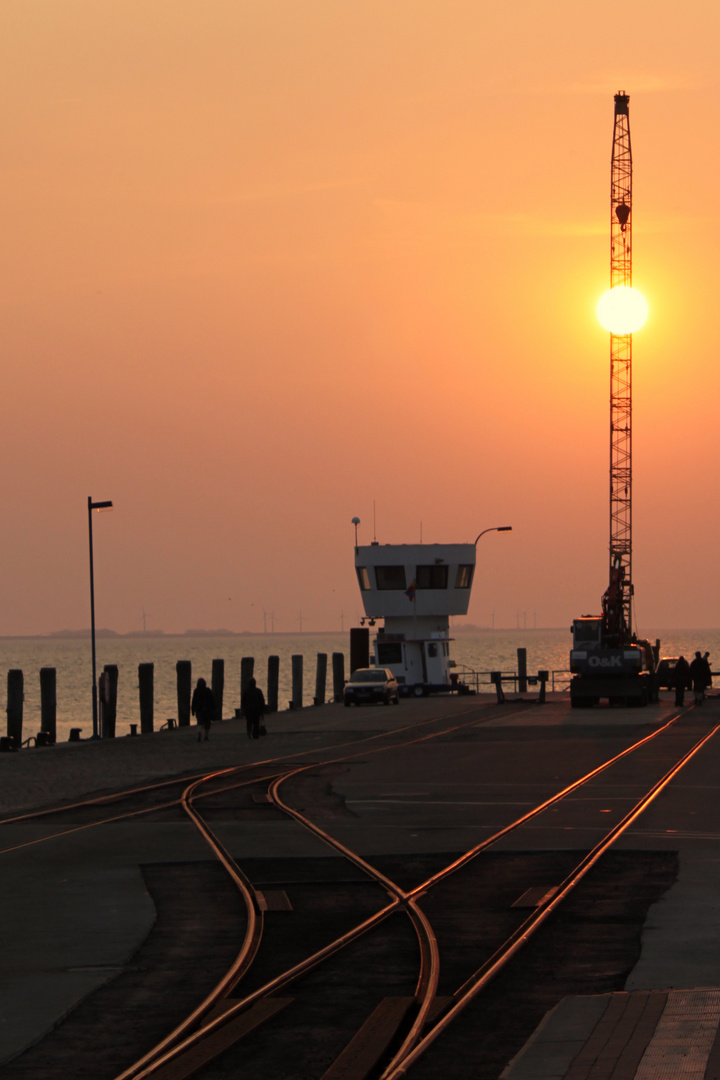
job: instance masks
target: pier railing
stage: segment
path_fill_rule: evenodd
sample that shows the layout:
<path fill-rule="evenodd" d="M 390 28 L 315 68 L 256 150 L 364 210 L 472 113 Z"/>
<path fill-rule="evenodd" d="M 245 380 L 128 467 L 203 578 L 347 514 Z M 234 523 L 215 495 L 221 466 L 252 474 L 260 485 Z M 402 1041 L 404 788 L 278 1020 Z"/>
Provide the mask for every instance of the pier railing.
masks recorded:
<path fill-rule="evenodd" d="M 457 677 L 457 682 L 465 686 L 474 693 L 489 693 L 494 691 L 495 683 L 493 676 L 497 673 L 489 671 L 475 671 L 459 665 L 453 670 Z M 562 669 L 549 670 L 549 688 L 552 692 L 569 693 L 571 671 Z M 500 676 L 503 683 L 512 683 L 512 692 L 518 693 L 521 676 L 516 672 L 510 672 L 500 671 Z M 524 679 L 530 687 L 537 685 L 538 679 L 537 675 L 525 675 Z"/>

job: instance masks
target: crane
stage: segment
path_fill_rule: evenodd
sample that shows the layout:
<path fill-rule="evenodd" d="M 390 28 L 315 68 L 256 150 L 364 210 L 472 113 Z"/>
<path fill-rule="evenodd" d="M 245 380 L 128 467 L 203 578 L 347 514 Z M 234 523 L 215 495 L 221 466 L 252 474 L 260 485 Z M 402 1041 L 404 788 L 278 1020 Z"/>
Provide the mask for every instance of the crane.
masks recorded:
<path fill-rule="evenodd" d="M 603 599 L 606 638 L 621 646 L 629 640 L 632 630 L 631 608 L 633 591 L 632 578 L 632 334 L 610 333 L 611 370 L 610 391 L 610 552 L 609 585 Z M 610 249 L 610 287 L 632 287 L 632 156 L 629 121 L 629 95 L 621 92 L 615 95 L 614 124 L 611 166 Z"/>
<path fill-rule="evenodd" d="M 571 682 L 571 702 L 574 707 L 595 705 L 604 697 L 612 704 L 645 704 L 658 696 L 654 674 L 657 653 L 647 641 L 638 641 L 632 630 L 632 331 L 617 322 L 610 334 L 610 513 L 609 584 L 602 598 L 602 616 L 584 616 L 573 623 L 573 646 L 570 654 Z M 614 98 L 614 123 L 611 166 L 610 247 L 610 292 L 619 288 L 632 290 L 632 157 L 629 120 L 629 95 L 619 91 Z"/>

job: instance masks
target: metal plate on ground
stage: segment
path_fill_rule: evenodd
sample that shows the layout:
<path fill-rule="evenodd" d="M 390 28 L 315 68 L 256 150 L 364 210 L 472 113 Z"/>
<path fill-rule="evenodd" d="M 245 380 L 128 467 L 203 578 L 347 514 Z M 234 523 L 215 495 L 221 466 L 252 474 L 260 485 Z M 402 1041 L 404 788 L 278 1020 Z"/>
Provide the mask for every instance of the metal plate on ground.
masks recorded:
<path fill-rule="evenodd" d="M 285 891 L 283 890 L 267 890 L 256 892 L 256 897 L 261 911 L 292 911 L 292 905 Z"/>

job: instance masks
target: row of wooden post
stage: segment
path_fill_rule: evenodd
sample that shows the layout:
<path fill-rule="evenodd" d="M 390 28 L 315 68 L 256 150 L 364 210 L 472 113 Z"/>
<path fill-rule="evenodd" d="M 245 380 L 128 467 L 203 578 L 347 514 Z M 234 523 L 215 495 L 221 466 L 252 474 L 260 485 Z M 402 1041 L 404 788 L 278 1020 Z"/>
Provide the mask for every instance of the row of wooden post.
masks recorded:
<path fill-rule="evenodd" d="M 22 669 L 8 670 L 7 691 L 7 739 L 0 738 L 0 750 L 19 749 L 22 745 L 24 678 Z M 49 745 L 56 742 L 57 701 L 55 668 L 41 668 L 40 673 L 41 707 L 41 728 L 35 739 L 37 745 Z M 100 729 L 103 738 L 114 738 L 116 733 L 117 699 L 119 672 L 118 665 L 105 665 L 100 690 Z M 154 732 L 154 663 L 140 663 L 138 667 L 140 734 L 148 734 Z M 187 726 L 191 724 L 192 664 L 188 659 L 176 662 L 178 726 Z M 268 657 L 266 711 L 275 712 L 278 708 L 280 657 L 273 655 Z M 216 705 L 216 720 L 222 719 L 225 682 L 224 659 L 214 659 L 212 663 L 211 685 Z M 288 704 L 290 709 L 302 708 L 304 659 L 302 655 L 293 655 L 291 659 L 292 677 L 292 696 Z M 314 705 L 324 704 L 326 699 L 327 653 L 317 653 Z M 343 653 L 332 653 L 333 701 L 342 701 L 345 676 Z M 240 668 L 240 697 L 254 674 L 255 662 L 253 657 L 242 657 Z M 81 728 L 71 728 L 70 741 L 79 740 Z M 162 726 L 174 727 L 176 720 L 172 719 Z M 137 734 L 137 725 L 131 725 L 131 734 Z"/>

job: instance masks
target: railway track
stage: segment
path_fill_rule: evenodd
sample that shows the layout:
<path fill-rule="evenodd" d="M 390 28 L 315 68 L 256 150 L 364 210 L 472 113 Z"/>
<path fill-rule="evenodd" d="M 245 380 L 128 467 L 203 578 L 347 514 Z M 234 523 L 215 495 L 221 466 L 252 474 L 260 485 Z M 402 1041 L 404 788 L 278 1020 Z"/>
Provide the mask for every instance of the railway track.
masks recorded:
<path fill-rule="evenodd" d="M 461 715 L 364 740 L 313 761 L 234 768 L 184 781 L 182 794 L 169 784 L 133 789 L 114 798 L 110 816 L 106 798 L 100 807 L 87 800 L 61 813 L 103 814 L 97 819 L 72 827 L 88 829 L 135 816 L 183 809 L 234 883 L 244 906 L 243 941 L 232 964 L 208 994 L 171 1031 L 117 1075 L 117 1080 L 243 1075 L 341 1077 L 422 1075 L 424 1063 L 449 1044 L 466 1011 L 564 904 L 602 856 L 715 733 L 714 726 L 702 735 L 678 729 L 677 717 L 610 758 L 452 859 L 368 860 L 310 818 L 325 811 L 321 799 L 313 816 L 293 806 L 293 795 L 305 794 L 308 774 L 320 782 L 353 759 L 402 751 L 413 745 L 476 727 L 482 718 Z M 520 907 L 504 924 L 511 931 L 491 942 L 481 933 L 482 942 L 440 969 L 441 942 L 447 940 L 459 897 L 478 890 L 488 852 L 571 805 L 581 791 L 598 798 L 610 777 L 645 756 L 642 772 L 659 772 L 640 800 L 629 794 L 624 815 L 577 860 L 571 851 L 554 860 L 557 879 L 525 918 Z M 295 894 L 308 893 L 318 903 L 320 924 L 311 930 L 313 911 L 302 910 L 303 936 L 283 931 L 266 944 L 265 925 L 268 889 L 258 886 L 258 860 L 241 868 L 218 836 L 248 806 L 248 798 L 291 820 L 296 828 L 334 851 L 335 882 L 296 881 Z M 308 1041 L 317 1035 L 318 1021 L 325 1033 L 315 1054 L 308 1054 Z M 322 1015 L 312 1028 L 313 994 L 320 992 Z M 122 803 L 140 797 L 151 805 L 122 809 Z M 323 884 L 332 885 L 332 903 L 322 906 Z M 32 842 L 50 842 L 69 831 L 65 829 Z M 305 1064 L 298 1060 L 298 1039 L 305 1044 Z M 292 1017 L 310 1018 L 306 1029 Z M 333 917 L 341 896 L 342 918 Z M 376 999 L 367 1024 L 367 1005 Z M 281 873 L 272 885 L 283 885 Z"/>

